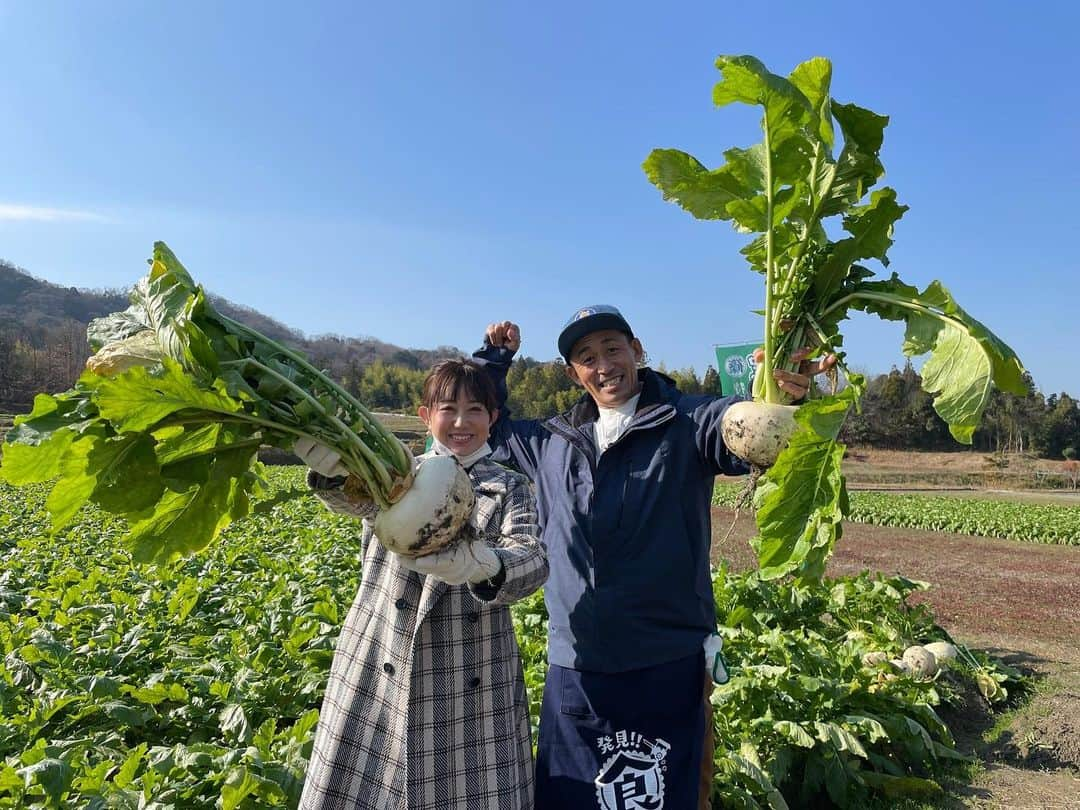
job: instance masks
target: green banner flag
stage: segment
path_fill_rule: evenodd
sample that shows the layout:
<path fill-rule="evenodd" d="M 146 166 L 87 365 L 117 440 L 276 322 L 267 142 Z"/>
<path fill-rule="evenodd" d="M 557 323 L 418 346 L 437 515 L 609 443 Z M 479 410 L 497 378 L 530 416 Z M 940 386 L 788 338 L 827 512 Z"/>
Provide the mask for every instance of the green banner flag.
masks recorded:
<path fill-rule="evenodd" d="M 715 348 L 722 395 L 736 395 L 749 398 L 756 365 L 753 359 L 753 352 L 759 346 L 760 342 L 735 344 L 716 344 Z"/>

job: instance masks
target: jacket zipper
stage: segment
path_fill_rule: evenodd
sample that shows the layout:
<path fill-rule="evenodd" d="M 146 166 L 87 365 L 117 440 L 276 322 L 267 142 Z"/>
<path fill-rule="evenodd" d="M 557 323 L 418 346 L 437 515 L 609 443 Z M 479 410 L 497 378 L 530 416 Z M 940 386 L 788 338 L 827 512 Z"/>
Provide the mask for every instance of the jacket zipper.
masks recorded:
<path fill-rule="evenodd" d="M 589 445 L 588 440 L 580 431 L 572 426 L 561 416 L 556 416 L 542 423 L 549 431 L 562 437 L 575 449 L 584 454 L 589 463 L 593 481 L 589 497 L 588 528 L 590 543 L 593 535 L 592 519 L 594 500 L 597 487 L 597 476 L 602 454 L 597 455 L 595 441 Z M 655 428 L 670 421 L 676 416 L 676 409 L 669 405 L 663 414 L 658 417 L 653 416 L 658 407 L 651 410 L 647 419 L 640 421 L 632 421 L 629 427 L 609 446 L 608 450 L 622 442 L 629 433 Z M 595 559 L 592 568 L 592 587 L 597 588 Z"/>

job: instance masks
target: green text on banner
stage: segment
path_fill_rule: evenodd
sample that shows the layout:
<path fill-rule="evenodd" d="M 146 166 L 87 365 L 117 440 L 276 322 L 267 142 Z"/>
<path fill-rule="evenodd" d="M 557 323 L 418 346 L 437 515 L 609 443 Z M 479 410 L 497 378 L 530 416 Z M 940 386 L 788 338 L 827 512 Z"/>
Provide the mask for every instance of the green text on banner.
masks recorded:
<path fill-rule="evenodd" d="M 722 395 L 737 395 L 749 398 L 756 365 L 753 359 L 753 352 L 761 343 L 727 344 L 717 344 L 715 347 Z"/>

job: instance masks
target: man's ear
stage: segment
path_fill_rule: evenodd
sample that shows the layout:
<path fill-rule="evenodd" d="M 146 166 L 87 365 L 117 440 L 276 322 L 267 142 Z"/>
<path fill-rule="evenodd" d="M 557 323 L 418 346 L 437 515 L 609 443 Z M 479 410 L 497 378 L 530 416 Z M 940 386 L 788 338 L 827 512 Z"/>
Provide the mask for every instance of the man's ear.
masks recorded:
<path fill-rule="evenodd" d="M 577 385 L 583 387 L 576 371 L 571 364 L 567 363 L 564 367 L 565 373 L 570 380 Z"/>
<path fill-rule="evenodd" d="M 417 413 L 419 417 L 427 427 L 430 427 L 430 412 L 427 406 L 422 405 L 418 407 Z"/>
<path fill-rule="evenodd" d="M 630 345 L 634 353 L 636 363 L 640 364 L 644 361 L 645 353 L 642 344 L 638 338 L 635 337 L 630 340 Z"/>

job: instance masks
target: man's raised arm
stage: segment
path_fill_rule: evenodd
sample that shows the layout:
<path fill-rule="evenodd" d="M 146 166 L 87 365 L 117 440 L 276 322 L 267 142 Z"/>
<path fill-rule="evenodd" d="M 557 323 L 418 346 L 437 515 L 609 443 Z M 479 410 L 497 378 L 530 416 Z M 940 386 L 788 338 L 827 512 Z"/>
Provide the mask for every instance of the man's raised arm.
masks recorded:
<path fill-rule="evenodd" d="M 531 480 L 535 479 L 540 453 L 550 434 L 537 420 L 521 420 L 511 419 L 506 403 L 508 396 L 506 377 L 521 342 L 519 326 L 509 321 L 500 321 L 488 325 L 482 347 L 473 353 L 473 359 L 483 366 L 495 385 L 499 415 L 490 432 L 489 443 L 492 448 L 492 459 L 516 468 Z"/>

